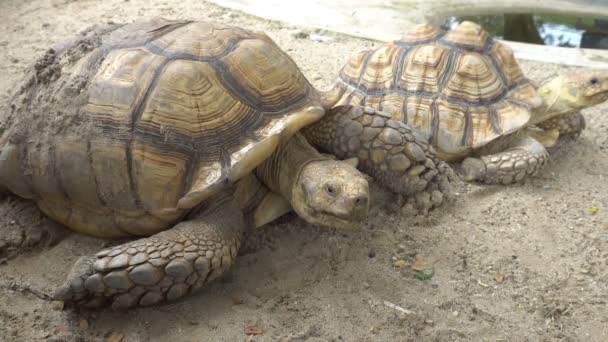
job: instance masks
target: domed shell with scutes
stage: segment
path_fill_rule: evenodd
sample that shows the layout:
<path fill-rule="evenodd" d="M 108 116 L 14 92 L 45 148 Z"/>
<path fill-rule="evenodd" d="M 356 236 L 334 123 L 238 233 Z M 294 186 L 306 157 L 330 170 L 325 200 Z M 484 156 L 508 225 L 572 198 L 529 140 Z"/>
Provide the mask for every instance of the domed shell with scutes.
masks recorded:
<path fill-rule="evenodd" d="M 353 56 L 340 72 L 335 86 L 344 93 L 337 105 L 350 104 L 361 104 L 390 113 L 392 117 L 409 125 L 424 135 L 437 149 L 440 157 L 449 160 L 460 159 L 473 149 L 478 148 L 499 137 L 514 132 L 526 125 L 530 117 L 530 110 L 540 105 L 542 101 L 535 88 L 523 74 L 508 46 L 494 40 L 479 25 L 469 22 L 463 22 L 454 30 L 443 32 L 425 24 L 417 26 L 400 40 L 373 50 L 363 51 Z"/>
<path fill-rule="evenodd" d="M 280 50 L 266 35 L 228 26 L 204 22 L 180 22 L 155 19 L 101 29 L 101 33 L 85 32 L 41 59 L 12 101 L 12 110 L 0 142 L 7 141 L 2 151 L 5 162 L 0 173 L 13 192 L 23 197 L 35 200 L 43 211 L 54 219 L 84 233 L 104 237 L 149 235 L 169 227 L 227 183 L 235 181 L 252 170 L 273 152 L 281 140 L 287 139 L 304 126 L 319 119 L 324 113 L 317 95 L 290 57 Z"/>

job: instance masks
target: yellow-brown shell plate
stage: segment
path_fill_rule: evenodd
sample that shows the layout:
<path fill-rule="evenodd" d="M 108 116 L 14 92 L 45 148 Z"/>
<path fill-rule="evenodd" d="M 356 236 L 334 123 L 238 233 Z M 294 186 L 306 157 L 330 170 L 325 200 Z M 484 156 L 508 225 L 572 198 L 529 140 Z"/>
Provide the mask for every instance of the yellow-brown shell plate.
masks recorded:
<path fill-rule="evenodd" d="M 445 158 L 462 156 L 472 149 L 480 147 L 501 136 L 515 131 L 526 125 L 530 116 L 530 109 L 541 105 L 541 99 L 532 84 L 524 76 L 509 47 L 494 40 L 475 23 L 464 22 L 455 29 L 447 32 L 439 31 L 429 25 L 420 25 L 404 35 L 402 40 L 381 46 L 374 50 L 363 51 L 354 55 L 341 70 L 335 86 L 345 91 L 338 105 L 351 104 L 363 104 L 388 112 L 396 119 L 400 120 L 422 132 Z"/>
<path fill-rule="evenodd" d="M 238 28 L 205 22 L 179 22 L 154 19 L 123 26 L 104 35 L 100 44 L 71 66 L 62 60 L 71 72 L 46 86 L 49 92 L 59 93 L 75 79 L 85 79 L 86 84 L 81 91 L 86 95 L 81 106 L 64 108 L 62 116 L 73 116 L 63 128 L 44 124 L 44 120 L 53 120 L 52 114 L 41 111 L 38 116 L 44 132 L 30 132 L 42 136 L 41 144 L 49 148 L 26 146 L 21 154 L 24 164 L 34 172 L 27 185 L 43 209 L 52 217 L 76 229 L 99 236 L 146 235 L 164 228 L 184 215 L 186 209 L 195 207 L 219 188 L 244 176 L 271 154 L 282 139 L 287 139 L 302 127 L 319 119 L 323 114 L 318 96 L 290 57 L 279 49 L 268 36 Z M 61 52 L 64 56 L 77 47 L 73 44 Z"/>

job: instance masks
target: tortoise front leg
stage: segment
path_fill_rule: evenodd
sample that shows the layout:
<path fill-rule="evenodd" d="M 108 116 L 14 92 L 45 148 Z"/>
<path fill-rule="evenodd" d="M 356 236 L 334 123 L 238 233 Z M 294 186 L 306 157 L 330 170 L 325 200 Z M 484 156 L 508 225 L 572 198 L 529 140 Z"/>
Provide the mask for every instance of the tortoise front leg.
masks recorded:
<path fill-rule="evenodd" d="M 442 204 L 444 195 L 450 192 L 449 178 L 452 174 L 451 168 L 437 158 L 432 147 L 404 123 L 391 119 L 389 115 L 374 109 L 348 105 L 338 106 L 330 110 L 322 120 L 304 129 L 304 134 L 309 142 L 318 148 L 329 152 L 342 159 L 355 157 L 359 159 L 358 168 L 373 177 L 376 181 L 396 193 L 404 195 L 408 204 L 412 206 L 420 212 L 425 212 Z"/>
<path fill-rule="evenodd" d="M 516 136 L 514 140 L 500 153 L 483 155 L 479 158 L 469 157 L 464 160 L 459 168 L 462 176 L 465 181 L 477 181 L 489 184 L 502 184 L 506 185 L 520 181 L 527 176 L 535 176 L 546 163 L 548 156 L 547 152 L 543 145 L 536 140 L 524 134 Z"/>
<path fill-rule="evenodd" d="M 245 225 L 241 210 L 230 195 L 218 199 L 214 196 L 212 205 L 190 220 L 179 223 L 171 229 L 148 237 L 102 251 L 93 256 L 81 257 L 72 268 L 65 283 L 56 290 L 55 299 L 73 303 L 87 307 L 99 307 L 110 303 L 114 309 L 124 309 L 136 306 L 145 306 L 174 300 L 197 290 L 207 283 L 224 273 L 233 263 L 239 247 Z"/>
<path fill-rule="evenodd" d="M 546 130 L 557 129 L 559 132 L 560 142 L 564 138 L 571 138 L 575 139 L 578 138 L 586 126 L 585 117 L 579 112 L 574 112 L 555 117 L 542 122 L 536 125 L 540 128 Z"/>

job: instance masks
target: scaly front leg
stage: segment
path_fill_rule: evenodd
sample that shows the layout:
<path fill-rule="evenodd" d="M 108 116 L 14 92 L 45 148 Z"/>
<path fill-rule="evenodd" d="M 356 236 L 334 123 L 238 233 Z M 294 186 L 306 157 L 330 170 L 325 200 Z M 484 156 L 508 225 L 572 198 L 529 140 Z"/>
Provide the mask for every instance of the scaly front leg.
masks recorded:
<path fill-rule="evenodd" d="M 547 152 L 543 145 L 534 139 L 524 134 L 515 136 L 515 140 L 511 142 L 504 151 L 498 153 L 482 155 L 480 158 L 469 157 L 464 160 L 461 165 L 461 173 L 465 181 L 477 181 L 489 184 L 503 184 L 505 185 L 521 181 L 526 177 L 536 175 L 546 163 L 548 156 Z"/>
<path fill-rule="evenodd" d="M 200 288 L 207 283 L 224 273 L 232 264 L 237 254 L 245 225 L 241 211 L 230 195 L 214 197 L 208 208 L 204 209 L 193 219 L 179 223 L 171 229 L 144 239 L 138 240 L 102 251 L 93 256 L 81 257 L 72 268 L 65 283 L 56 291 L 55 299 L 73 303 L 88 307 L 98 307 L 111 303 L 114 309 L 124 309 L 136 306 L 146 306 L 177 299 Z"/>
<path fill-rule="evenodd" d="M 559 133 L 559 137 L 561 142 L 564 138 L 569 138 L 574 139 L 578 138 L 586 126 L 585 117 L 579 112 L 572 113 L 561 115 L 547 120 L 536 125 L 545 130 L 557 129 Z"/>
<path fill-rule="evenodd" d="M 381 184 L 394 192 L 404 195 L 408 204 L 421 212 L 425 212 L 441 204 L 445 195 L 450 191 L 449 179 L 453 173 L 448 165 L 437 158 L 433 149 L 424 139 L 420 137 L 410 128 L 401 122 L 391 119 L 389 115 L 371 108 L 364 108 L 357 106 L 339 106 L 330 110 L 322 120 L 304 129 L 304 134 L 309 142 L 318 148 L 329 152 L 342 159 L 355 157 L 359 159 L 358 168 L 371 176 Z"/>

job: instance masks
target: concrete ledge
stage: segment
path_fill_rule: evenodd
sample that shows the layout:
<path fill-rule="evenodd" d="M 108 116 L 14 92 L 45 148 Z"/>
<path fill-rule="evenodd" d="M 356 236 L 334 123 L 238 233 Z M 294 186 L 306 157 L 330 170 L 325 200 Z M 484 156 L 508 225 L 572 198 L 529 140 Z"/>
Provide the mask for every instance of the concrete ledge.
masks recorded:
<path fill-rule="evenodd" d="M 425 0 L 421 1 L 411 0 L 334 0 L 330 1 L 318 0 L 299 1 L 295 0 L 210 0 L 218 5 L 267 19 L 285 22 L 291 24 L 323 29 L 363 38 L 385 42 L 398 39 L 407 28 L 425 21 L 437 23 L 447 16 L 454 15 L 469 15 L 509 13 L 555 13 L 586 17 L 608 17 L 608 2 L 601 0 L 544 0 L 540 1 L 526 0 Z M 505 41 L 513 50 L 517 58 L 559 64 L 595 68 L 608 69 L 608 50 L 571 48 L 566 48 Z"/>

